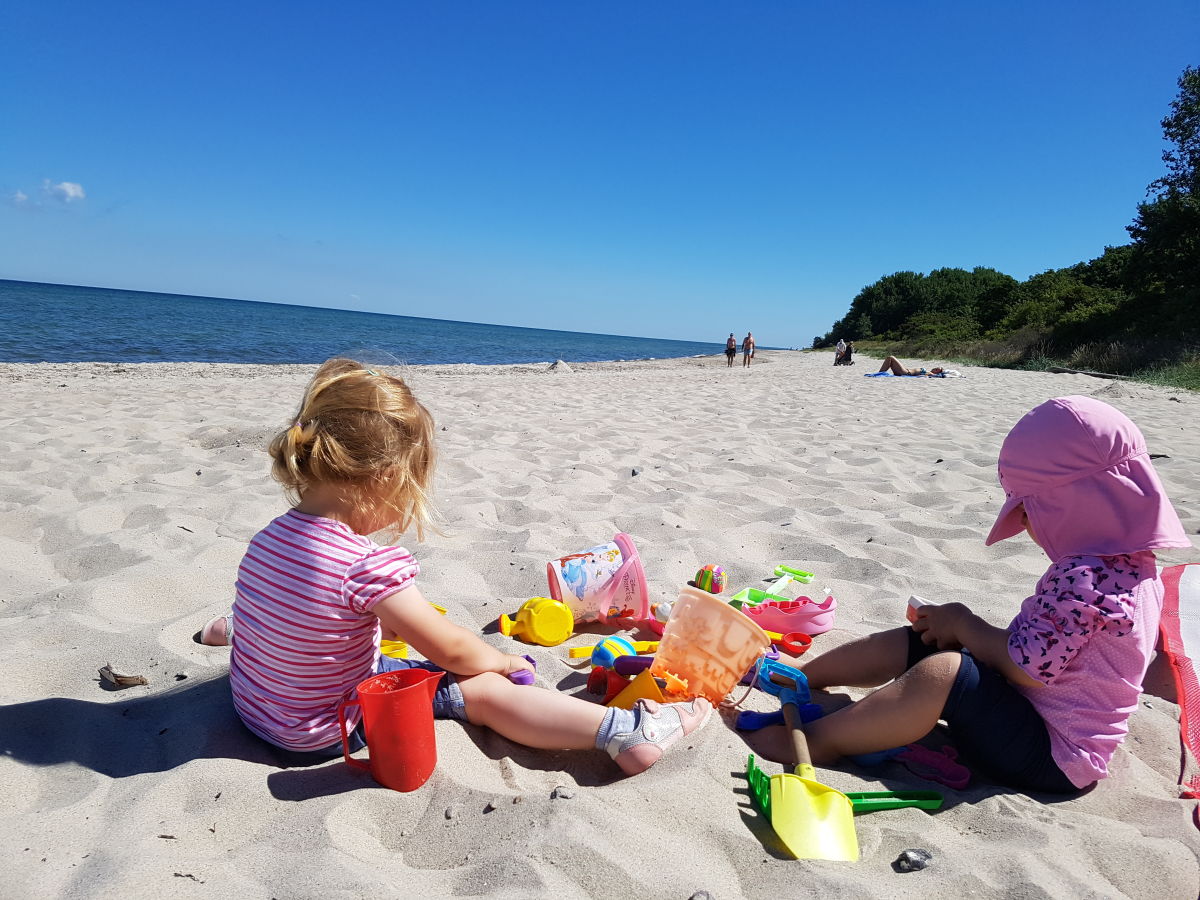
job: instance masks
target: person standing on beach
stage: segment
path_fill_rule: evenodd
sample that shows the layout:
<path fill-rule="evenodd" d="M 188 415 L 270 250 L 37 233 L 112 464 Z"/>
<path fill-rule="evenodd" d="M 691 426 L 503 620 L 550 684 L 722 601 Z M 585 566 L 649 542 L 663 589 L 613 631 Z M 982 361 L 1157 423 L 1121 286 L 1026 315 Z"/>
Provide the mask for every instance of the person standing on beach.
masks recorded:
<path fill-rule="evenodd" d="M 755 342 L 752 333 L 748 332 L 742 343 L 743 363 L 743 367 L 749 367 L 755 351 Z"/>
<path fill-rule="evenodd" d="M 733 333 L 731 332 L 727 340 L 726 345 L 727 366 L 732 368 L 737 348 L 737 341 Z"/>

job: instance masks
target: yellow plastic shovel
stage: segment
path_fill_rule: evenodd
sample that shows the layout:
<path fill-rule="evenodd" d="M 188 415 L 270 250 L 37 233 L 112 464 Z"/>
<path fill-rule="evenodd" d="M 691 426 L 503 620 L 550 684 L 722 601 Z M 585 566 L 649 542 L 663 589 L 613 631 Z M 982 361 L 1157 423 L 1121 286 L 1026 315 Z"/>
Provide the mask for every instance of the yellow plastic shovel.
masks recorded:
<path fill-rule="evenodd" d="M 756 683 L 762 689 L 780 698 L 797 763 L 793 773 L 770 776 L 768 791 L 764 773 L 753 764 L 753 755 L 748 762 L 747 773 L 752 798 L 771 822 L 773 828 L 785 846 L 796 858 L 858 861 L 859 853 L 851 800 L 843 793 L 817 781 L 799 715 L 799 703 L 808 699 L 807 683 L 801 671 L 769 659 L 760 661 Z"/>
<path fill-rule="evenodd" d="M 790 731 L 797 763 L 793 774 L 777 774 L 770 778 L 770 817 L 773 828 L 789 851 L 798 859 L 816 859 L 858 861 L 859 853 L 851 800 L 843 793 L 817 781 L 795 704 L 785 702 L 783 706 L 785 719 Z"/>

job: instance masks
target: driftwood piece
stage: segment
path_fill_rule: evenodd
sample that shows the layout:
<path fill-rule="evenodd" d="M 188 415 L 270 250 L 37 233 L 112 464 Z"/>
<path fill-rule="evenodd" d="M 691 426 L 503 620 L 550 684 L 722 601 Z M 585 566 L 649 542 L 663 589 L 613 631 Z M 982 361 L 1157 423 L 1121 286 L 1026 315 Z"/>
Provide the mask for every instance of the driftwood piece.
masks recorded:
<path fill-rule="evenodd" d="M 1116 380 L 1127 380 L 1127 376 L 1089 371 L 1055 366 L 1046 368 L 1048 372 L 1059 374 L 1080 374 L 1098 378 Z"/>
<path fill-rule="evenodd" d="M 129 675 L 119 674 L 113 671 L 109 663 L 98 670 L 101 677 L 109 683 L 118 687 L 125 687 L 135 685 L 148 685 L 147 679 L 141 675 Z"/>

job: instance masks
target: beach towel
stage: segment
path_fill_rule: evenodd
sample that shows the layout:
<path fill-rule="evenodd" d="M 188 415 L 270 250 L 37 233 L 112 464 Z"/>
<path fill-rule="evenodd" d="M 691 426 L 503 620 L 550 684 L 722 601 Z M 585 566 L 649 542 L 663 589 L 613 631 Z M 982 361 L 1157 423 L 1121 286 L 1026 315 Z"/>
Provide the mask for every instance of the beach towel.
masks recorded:
<path fill-rule="evenodd" d="M 913 375 L 906 375 L 898 376 L 890 371 L 868 373 L 864 373 L 864 377 L 887 377 L 910 378 L 965 378 L 966 376 L 956 370 L 947 370 L 942 373 L 929 373 Z"/>
<path fill-rule="evenodd" d="M 1161 575 L 1164 587 L 1164 604 L 1160 627 L 1163 647 L 1175 679 L 1180 710 L 1181 738 L 1183 744 L 1195 758 L 1200 759 L 1200 682 L 1190 654 L 1200 652 L 1200 564 L 1188 564 L 1162 568 Z M 1200 774 L 1185 782 L 1181 780 L 1182 798 L 1200 799 Z M 1200 828 L 1200 805 L 1195 812 L 1195 822 Z"/>

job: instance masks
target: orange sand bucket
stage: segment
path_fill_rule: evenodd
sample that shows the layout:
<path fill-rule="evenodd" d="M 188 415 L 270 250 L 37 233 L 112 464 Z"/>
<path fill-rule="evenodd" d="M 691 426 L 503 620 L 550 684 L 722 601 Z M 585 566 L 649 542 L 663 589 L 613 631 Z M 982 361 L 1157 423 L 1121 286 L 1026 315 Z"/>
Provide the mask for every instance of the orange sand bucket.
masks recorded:
<path fill-rule="evenodd" d="M 710 593 L 690 586 L 683 586 L 668 619 L 651 669 L 652 675 L 666 679 L 668 692 L 688 697 L 705 697 L 715 705 L 719 704 L 755 661 L 769 649 L 770 641 L 766 633 L 748 617 Z"/>
<path fill-rule="evenodd" d="M 338 708 L 345 762 L 349 765 L 369 772 L 379 784 L 400 792 L 411 792 L 424 784 L 435 768 L 437 756 L 433 714 L 433 697 L 443 672 L 416 668 L 378 674 L 360 683 L 357 688 L 357 699 L 346 701 Z M 365 763 L 351 758 L 346 710 L 355 706 L 361 707 L 366 741 L 370 752 L 369 762 Z"/>

